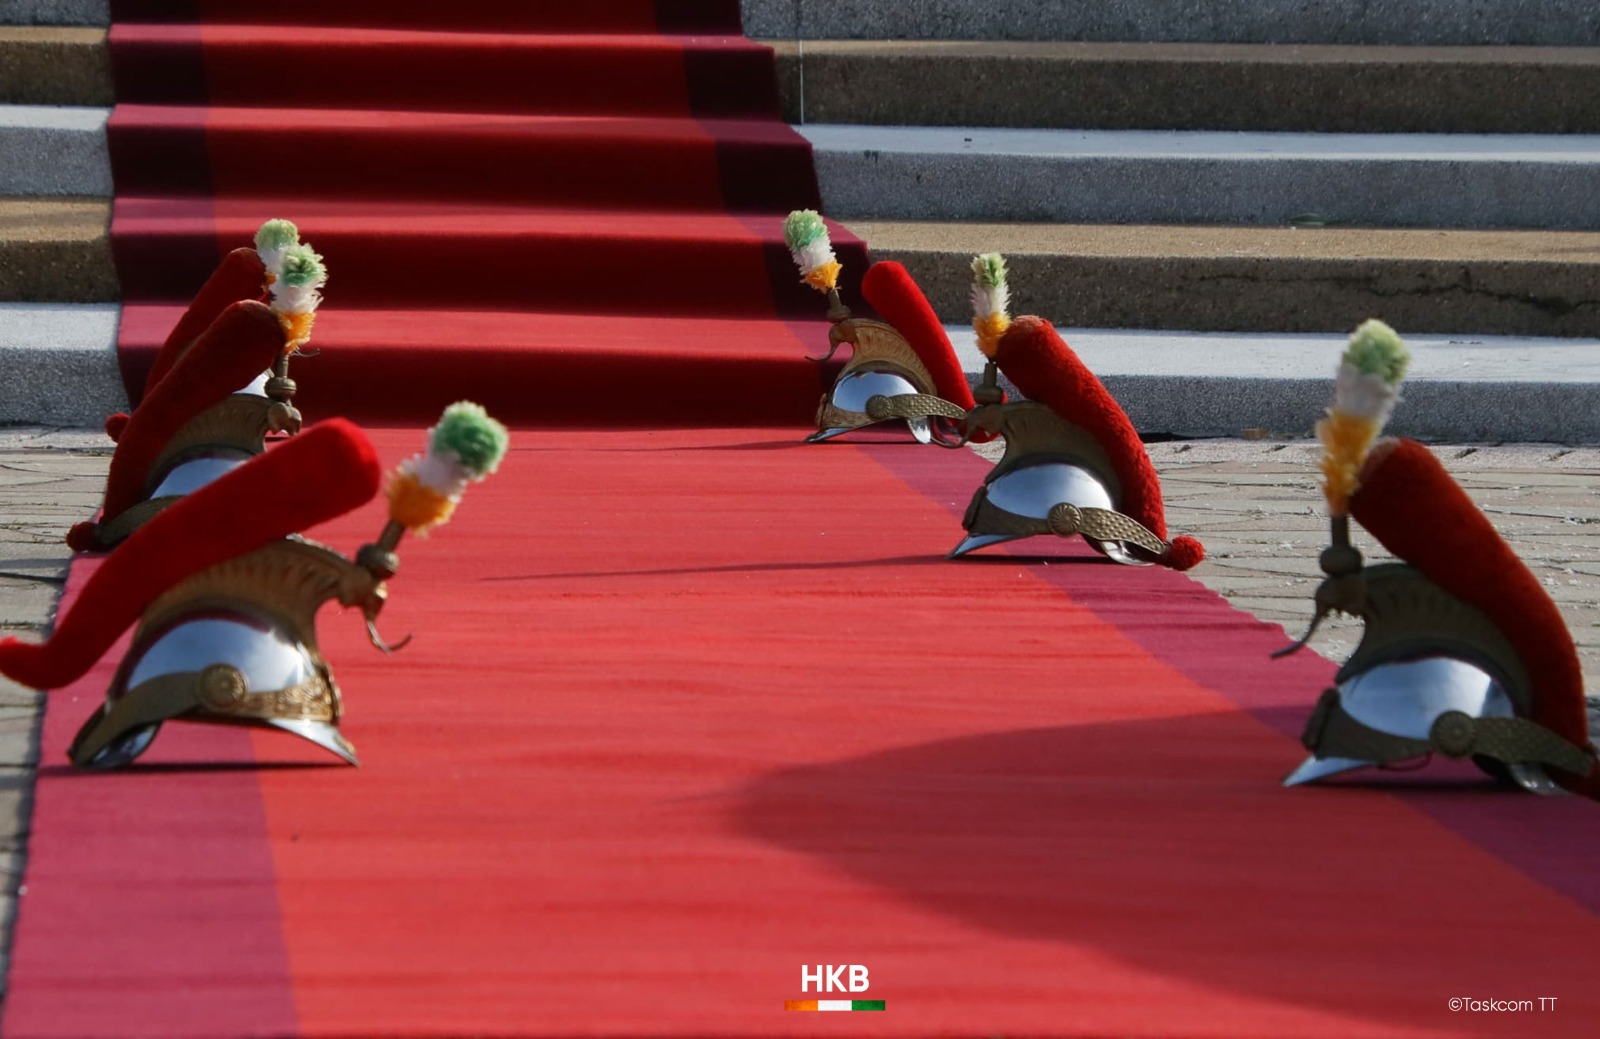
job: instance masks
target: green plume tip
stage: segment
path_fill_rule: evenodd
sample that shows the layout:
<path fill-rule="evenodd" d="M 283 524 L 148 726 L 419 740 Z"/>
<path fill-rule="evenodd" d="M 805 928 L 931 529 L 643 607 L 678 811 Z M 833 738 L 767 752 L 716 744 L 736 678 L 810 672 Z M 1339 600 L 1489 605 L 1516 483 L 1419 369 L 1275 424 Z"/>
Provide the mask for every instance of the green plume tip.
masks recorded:
<path fill-rule="evenodd" d="M 825 223 L 815 210 L 793 210 L 784 221 L 783 232 L 786 244 L 791 251 L 797 252 L 812 244 L 827 235 Z"/>
<path fill-rule="evenodd" d="M 1003 255 L 998 253 L 990 253 L 974 256 L 971 267 L 974 278 L 979 284 L 990 287 L 998 287 L 1005 284 L 1007 273 Z"/>
<path fill-rule="evenodd" d="M 475 479 L 481 479 L 496 471 L 508 448 L 509 435 L 505 426 L 488 415 L 483 406 L 462 400 L 446 408 L 432 433 L 431 443 L 435 451 L 451 451 Z"/>
<path fill-rule="evenodd" d="M 308 245 L 303 244 L 292 247 L 285 252 L 280 277 L 284 284 L 293 287 L 303 287 L 319 283 L 326 278 L 326 270 L 321 257 Z"/>
<path fill-rule="evenodd" d="M 1343 361 L 1364 373 L 1377 375 L 1390 385 L 1397 385 L 1405 375 L 1410 359 L 1409 353 L 1401 338 L 1390 326 L 1376 319 L 1369 319 L 1355 330 L 1343 355 Z"/>
<path fill-rule="evenodd" d="M 299 243 L 299 231 L 295 224 L 290 221 L 281 219 L 271 219 L 262 224 L 255 236 L 254 243 L 257 250 L 268 251 L 284 249 Z"/>

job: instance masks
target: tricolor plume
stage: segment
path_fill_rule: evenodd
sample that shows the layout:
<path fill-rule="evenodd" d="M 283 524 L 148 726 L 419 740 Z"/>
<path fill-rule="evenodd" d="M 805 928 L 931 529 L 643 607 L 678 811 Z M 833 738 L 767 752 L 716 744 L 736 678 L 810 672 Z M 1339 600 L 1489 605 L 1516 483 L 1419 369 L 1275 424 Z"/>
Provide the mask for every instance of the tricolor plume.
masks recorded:
<path fill-rule="evenodd" d="M 274 281 L 281 270 L 286 253 L 291 248 L 299 244 L 299 231 L 294 223 L 282 219 L 272 219 L 263 223 L 255 235 L 254 243 L 257 253 L 266 269 L 268 283 Z"/>
<path fill-rule="evenodd" d="M 402 462 L 391 474 L 386 487 L 390 519 L 414 533 L 421 533 L 448 520 L 469 483 L 481 480 L 496 471 L 508 447 L 509 438 L 506 427 L 488 415 L 480 405 L 460 401 L 445 409 L 438 424 L 430 430 L 427 451 Z"/>
<path fill-rule="evenodd" d="M 327 274 L 322 257 L 307 244 L 294 244 L 285 249 L 275 279 L 271 282 L 272 306 L 286 332 L 286 351 L 293 352 L 309 340 L 316 310 L 321 301 L 320 288 L 326 284 Z"/>
<path fill-rule="evenodd" d="M 1399 335 L 1387 325 L 1375 319 L 1364 322 L 1351 336 L 1338 369 L 1334 404 L 1316 426 L 1317 434 L 1326 449 L 1320 466 L 1325 479 L 1324 490 L 1332 516 L 1348 516 L 1349 500 L 1359 485 L 1359 473 L 1364 460 L 1399 399 L 1399 387 L 1410 361 L 1409 353 Z"/>
<path fill-rule="evenodd" d="M 815 210 L 792 211 L 784 221 L 783 230 L 785 242 L 802 276 L 802 281 L 820 292 L 828 292 L 835 289 L 842 266 L 836 258 L 825 222 Z"/>
<path fill-rule="evenodd" d="M 1009 294 L 1004 257 L 997 252 L 974 256 L 971 265 L 973 279 L 969 295 L 973 308 L 973 322 L 979 348 L 987 358 L 993 359 L 999 340 L 1012 323 L 1008 312 Z"/>

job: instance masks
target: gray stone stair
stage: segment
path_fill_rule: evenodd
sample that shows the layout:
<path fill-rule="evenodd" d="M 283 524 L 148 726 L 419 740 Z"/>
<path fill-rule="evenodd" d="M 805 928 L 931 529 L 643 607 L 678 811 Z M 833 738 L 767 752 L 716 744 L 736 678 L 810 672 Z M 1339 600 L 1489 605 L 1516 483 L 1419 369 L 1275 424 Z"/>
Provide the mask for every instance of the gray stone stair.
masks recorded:
<path fill-rule="evenodd" d="M 0 25 L 98 26 L 110 25 L 109 0 L 5 0 L 0 5 Z"/>
<path fill-rule="evenodd" d="M 1275 226 L 1309 222 L 1358 226 L 1600 229 L 1600 137 L 1565 135 L 1282 134 L 1193 131 L 1093 131 L 807 124 L 800 129 L 813 142 L 825 211 L 839 219 L 1189 223 L 1215 223 Z"/>
<path fill-rule="evenodd" d="M 114 101 L 105 30 L 99 28 L 63 26 L 0 26 L 0 104 L 110 106 Z"/>
<path fill-rule="evenodd" d="M 786 118 L 791 122 L 888 125 L 1350 132 L 1487 133 L 1600 133 L 1600 48 L 1510 47 L 1442 47 L 1006 41 L 767 40 L 775 49 Z"/>
<path fill-rule="evenodd" d="M 1008 258 L 1013 313 L 1038 313 L 1057 322 L 1081 327 L 1271 332 L 1332 332 L 1349 329 L 1367 316 L 1379 316 L 1407 332 L 1550 336 L 1600 336 L 1600 233 L 1207 227 L 907 222 L 849 221 L 849 228 L 871 244 L 873 257 L 903 262 L 946 322 L 970 321 L 968 263 L 974 254 L 999 250 Z"/>
<path fill-rule="evenodd" d="M 743 21 L 747 34 L 766 39 L 905 39 L 1158 41 L 1436 45 L 1530 45 L 1589 46 L 1600 44 L 1600 7 L 1591 0 L 1215 0 L 1101 0 L 1093 3 L 1044 0 L 743 0 Z"/>
<path fill-rule="evenodd" d="M 112 183 L 104 129 L 109 112 L 102 108 L 64 107 L 13 104 L 0 106 L 0 196 L 110 196 Z"/>

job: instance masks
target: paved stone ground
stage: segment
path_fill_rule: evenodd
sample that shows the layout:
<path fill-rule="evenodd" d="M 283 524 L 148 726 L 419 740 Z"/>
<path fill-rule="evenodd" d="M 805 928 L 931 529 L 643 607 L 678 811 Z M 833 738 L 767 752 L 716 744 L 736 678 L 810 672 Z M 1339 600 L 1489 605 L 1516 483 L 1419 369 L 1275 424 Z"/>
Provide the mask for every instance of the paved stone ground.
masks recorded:
<path fill-rule="evenodd" d="M 1192 574 L 1240 608 L 1286 628 L 1286 642 L 1299 635 L 1311 616 L 1311 593 L 1320 575 L 1315 562 L 1328 530 L 1315 471 L 1319 448 L 1310 441 L 1206 440 L 1155 443 L 1149 449 L 1162 477 L 1172 530 L 1199 535 L 1208 545 L 1209 559 Z M 1453 473 L 1520 552 L 1560 606 L 1579 645 L 1588 689 L 1600 692 L 1600 449 L 1520 445 L 1491 447 L 1450 446 L 1435 448 Z M 91 515 L 101 496 L 112 444 L 99 432 L 0 427 L 0 634 L 39 635 L 48 627 L 65 577 L 68 556 L 61 538 L 70 524 Z M 37 721 L 42 695 L 0 678 L 0 950 L 7 949 L 27 837 L 33 772 L 37 765 Z M 1359 638 L 1359 625 L 1347 619 L 1323 627 L 1314 646 L 1330 658 L 1343 660 Z M 1359 532 L 1358 541 L 1371 560 L 1383 558 Z"/>
<path fill-rule="evenodd" d="M 66 576 L 68 553 L 62 539 L 69 525 L 92 515 L 103 493 L 112 445 L 101 432 L 0 428 L 0 635 L 38 636 L 49 625 Z M 43 695 L 0 676 L 0 956 L 8 960 L 9 941 L 29 825 L 33 773 L 38 764 L 37 727 Z"/>

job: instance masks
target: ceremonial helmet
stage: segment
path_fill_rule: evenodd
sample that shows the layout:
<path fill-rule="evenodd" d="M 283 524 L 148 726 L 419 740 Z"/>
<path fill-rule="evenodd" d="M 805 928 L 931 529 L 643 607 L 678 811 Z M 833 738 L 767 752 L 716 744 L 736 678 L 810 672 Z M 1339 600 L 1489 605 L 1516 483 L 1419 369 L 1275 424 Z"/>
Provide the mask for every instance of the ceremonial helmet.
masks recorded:
<path fill-rule="evenodd" d="M 110 549 L 168 504 L 263 452 L 268 434 L 298 432 L 302 418 L 292 403 L 297 387 L 288 374 L 289 357 L 307 340 L 327 272 L 319 255 L 298 240 L 298 230 L 287 220 L 271 220 L 258 230 L 255 249 L 231 252 L 201 290 L 155 358 L 140 405 L 132 415 L 111 415 L 106 430 L 116 444 L 100 521 L 75 525 L 66 540 L 77 551 Z M 270 306 L 252 297 L 268 295 Z M 243 293 L 223 303 L 228 292 Z"/>
<path fill-rule="evenodd" d="M 371 622 L 385 599 L 384 578 L 393 568 L 352 563 L 332 550 L 302 539 L 297 532 L 343 514 L 373 498 L 382 476 L 374 451 L 362 431 L 334 418 L 183 496 L 130 534 L 119 550 L 101 562 L 44 644 L 0 641 L 0 673 L 38 689 L 58 688 L 82 676 L 129 626 L 138 621 L 131 649 L 117 671 L 104 705 L 87 720 L 68 753 L 77 765 L 115 768 L 141 753 L 167 719 L 269 725 L 306 737 L 353 762 L 355 754 L 336 730 L 341 711 L 339 693 L 316 646 L 313 616 L 328 598 L 361 608 Z"/>
<path fill-rule="evenodd" d="M 1319 560 L 1327 577 L 1315 592 L 1316 611 L 1306 636 L 1283 653 L 1305 646 L 1326 614 L 1338 611 L 1364 620 L 1363 639 L 1318 700 L 1301 739 L 1311 755 L 1284 779 L 1295 786 L 1367 766 L 1390 766 L 1435 754 L 1471 759 L 1486 771 L 1535 792 L 1552 793 L 1565 789 L 1600 795 L 1600 772 L 1589 734 L 1598 703 L 1585 700 L 1577 651 L 1557 609 L 1541 585 L 1430 451 L 1413 440 L 1376 440 L 1396 404 L 1409 357 L 1399 337 L 1383 323 L 1369 320 L 1354 332 L 1339 365 L 1334 403 L 1316 429 L 1326 449 L 1322 464 L 1333 540 Z M 1349 534 L 1352 517 L 1402 562 L 1366 567 Z"/>
<path fill-rule="evenodd" d="M 802 281 L 829 297 L 830 349 L 825 361 L 846 343 L 852 347 L 851 356 L 820 400 L 816 418 L 817 430 L 806 439 L 812 444 L 885 421 L 904 420 L 915 439 L 927 444 L 934 438 L 933 422 L 962 417 L 974 403 L 961 365 L 940 321 L 914 280 L 902 265 L 891 261 L 877 263 L 868 269 L 862 281 L 862 294 L 884 320 L 855 318 L 841 301 L 837 284 L 841 267 L 834 254 L 825 222 L 812 210 L 791 212 L 784 225 L 785 239 L 802 274 Z"/>
<path fill-rule="evenodd" d="M 978 407 L 967 420 L 968 434 L 982 430 L 1005 437 L 1005 454 L 974 494 L 962 523 L 968 534 L 950 554 L 957 558 L 975 549 L 1040 534 L 1081 535 L 1094 548 L 1117 562 L 1132 565 L 1159 564 L 1184 571 L 1204 559 L 1203 545 L 1188 535 L 1168 540 L 1160 482 L 1134 427 L 1121 407 L 1046 319 L 1025 315 L 1010 322 L 996 341 L 985 384 L 992 383 L 998 367 L 1026 400 Z"/>
<path fill-rule="evenodd" d="M 287 400 L 276 400 L 266 395 L 267 372 L 284 353 L 285 335 L 276 314 L 258 301 L 238 301 L 225 308 L 155 384 L 120 429 L 109 472 L 100 520 L 76 524 L 66 540 L 77 551 L 104 550 L 115 546 L 146 521 L 177 499 L 263 452 L 268 433 L 297 431 L 301 416 Z"/>
<path fill-rule="evenodd" d="M 253 247 L 238 247 L 225 255 L 194 297 L 153 357 L 142 385 L 139 401 L 147 397 L 226 308 L 241 300 L 272 302 L 270 287 L 278 280 L 288 253 L 300 245 L 298 228 L 290 221 L 274 218 L 263 223 L 255 234 Z M 119 441 L 130 417 L 126 412 L 108 416 L 104 426 L 112 441 Z M 286 395 L 273 394 L 274 398 L 286 400 L 294 394 L 291 386 Z"/>
<path fill-rule="evenodd" d="M 1334 550 L 1330 574 L 1318 596 L 1319 611 L 1336 609 L 1364 619 L 1363 639 L 1317 703 L 1301 739 L 1311 755 L 1285 779 L 1285 785 L 1298 785 L 1367 766 L 1390 766 L 1434 754 L 1471 759 L 1486 772 L 1537 793 L 1575 791 L 1600 796 L 1600 773 L 1592 740 L 1600 700 L 1584 698 L 1581 666 L 1571 635 L 1544 588 L 1429 450 L 1410 439 L 1379 441 L 1360 471 L 1359 486 L 1350 498 L 1350 515 L 1402 563 L 1361 566 L 1359 558 Z"/>

